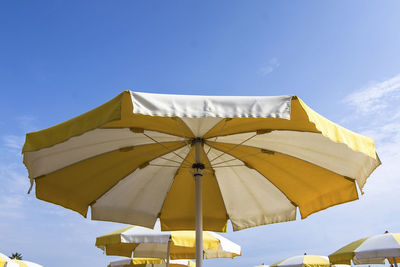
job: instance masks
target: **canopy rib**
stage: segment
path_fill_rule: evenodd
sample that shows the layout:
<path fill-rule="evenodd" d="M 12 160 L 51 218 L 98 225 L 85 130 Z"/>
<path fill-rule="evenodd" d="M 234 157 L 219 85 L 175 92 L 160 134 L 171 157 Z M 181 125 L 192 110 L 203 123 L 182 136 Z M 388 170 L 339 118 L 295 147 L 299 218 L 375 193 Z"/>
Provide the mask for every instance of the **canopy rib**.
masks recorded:
<path fill-rule="evenodd" d="M 178 127 L 181 131 L 181 135 L 182 137 L 185 141 L 189 149 L 190 149 L 191 145 L 190 147 L 190 142 L 187 141 L 187 138 L 184 133 L 182 126 L 182 124 L 186 127 L 191 131 L 189 127 L 185 126 L 187 125 L 181 120 L 182 119 L 176 118 L 176 122 Z M 192 134 L 194 135 L 193 132 Z"/>
<path fill-rule="evenodd" d="M 173 153 L 177 156 L 183 160 L 184 160 L 184 158 L 176 153 L 176 152 L 169 150 L 169 148 L 165 146 L 165 145 L 148 135 L 149 134 L 143 133 L 143 135 L 144 135 L 155 142 L 156 143 L 162 146 L 166 149 Z"/>
<path fill-rule="evenodd" d="M 236 160 L 241 160 L 251 156 L 254 156 L 262 153 L 264 152 L 259 151 L 261 152 L 248 154 L 244 156 L 239 158 L 235 158 L 228 160 L 216 163 L 213 165 L 211 166 L 214 167 L 222 167 L 220 166 L 215 166 L 218 165 L 222 164 Z M 214 149 L 216 149 L 215 147 Z"/>
<path fill-rule="evenodd" d="M 162 167 L 169 167 L 180 168 L 180 166 L 176 165 L 175 166 L 171 165 L 157 164 L 149 164 L 149 166 Z M 186 167 L 182 167 L 185 168 L 192 168 L 188 166 Z"/>
<path fill-rule="evenodd" d="M 187 126 L 185 122 L 181 119 L 180 118 L 176 118 L 176 121 L 179 129 L 180 129 L 182 136 L 186 143 L 190 152 L 191 148 L 191 144 L 188 142 L 186 136 L 185 138 L 184 130 L 179 123 L 179 122 L 191 132 L 194 137 L 194 134 L 190 128 L 190 127 Z M 195 157 L 193 154 L 193 162 L 195 162 Z"/>
<path fill-rule="evenodd" d="M 215 137 L 214 142 L 216 142 L 220 134 L 226 125 L 229 120 L 232 120 L 229 118 L 225 118 L 227 119 L 224 119 L 223 125 L 217 133 Z M 211 147 L 209 147 L 208 151 L 206 153 L 207 157 L 211 149 Z M 213 127 L 213 128 L 217 126 L 218 124 Z M 208 130 L 210 131 L 213 129 Z M 206 132 L 205 136 L 207 134 Z"/>
<path fill-rule="evenodd" d="M 220 168 L 235 167 L 242 167 L 246 165 L 244 164 L 242 165 L 238 164 L 237 165 L 233 165 L 223 166 L 212 166 L 212 168 Z"/>
<path fill-rule="evenodd" d="M 211 160 L 210 159 L 210 163 L 211 163 L 222 156 L 232 151 L 238 147 L 242 145 L 246 142 L 250 140 L 256 136 L 257 136 L 257 133 L 255 134 L 254 135 L 250 137 L 245 139 L 245 140 L 238 144 L 234 145 L 234 147 L 233 147 L 227 151 L 222 151 L 223 153 L 216 157 Z"/>
<path fill-rule="evenodd" d="M 139 154 L 145 155 L 154 156 L 154 158 L 158 158 L 175 163 L 179 164 L 180 165 L 175 167 L 178 167 L 185 162 L 184 161 L 184 160 L 180 162 L 172 159 L 166 158 L 163 156 L 159 156 L 152 154 L 154 153 L 143 152 L 139 152 L 138 150 Z M 173 151 L 175 151 L 181 148 L 177 148 L 177 149 L 172 151 L 164 145 L 161 145 L 168 150 L 168 153 L 165 154 L 172 153 L 173 153 L 179 157 L 182 158 Z M 139 145 L 141 146 L 150 145 L 152 144 L 146 144 L 144 145 Z M 158 142 L 158 144 L 162 144 L 164 142 Z M 188 165 L 185 167 L 189 167 L 192 165 Z M 139 147 L 138 146 L 134 146 L 137 147 Z M 132 148 L 134 148 L 133 146 Z"/>

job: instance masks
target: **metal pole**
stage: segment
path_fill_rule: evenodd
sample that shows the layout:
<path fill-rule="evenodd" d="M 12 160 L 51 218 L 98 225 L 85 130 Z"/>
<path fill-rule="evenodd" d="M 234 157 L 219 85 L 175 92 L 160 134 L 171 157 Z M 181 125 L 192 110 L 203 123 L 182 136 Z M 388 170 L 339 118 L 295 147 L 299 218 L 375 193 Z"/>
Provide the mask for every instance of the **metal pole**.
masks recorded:
<path fill-rule="evenodd" d="M 203 225 L 202 202 L 202 175 L 200 171 L 204 166 L 201 162 L 201 150 L 202 140 L 196 138 L 195 143 L 196 166 L 194 174 L 195 182 L 196 206 L 196 245 L 196 267 L 202 267 L 203 253 Z M 201 164 L 203 167 L 199 167 Z"/>
<path fill-rule="evenodd" d="M 169 267 L 170 261 L 170 251 L 171 239 L 169 239 L 167 247 L 167 260 L 166 267 Z"/>

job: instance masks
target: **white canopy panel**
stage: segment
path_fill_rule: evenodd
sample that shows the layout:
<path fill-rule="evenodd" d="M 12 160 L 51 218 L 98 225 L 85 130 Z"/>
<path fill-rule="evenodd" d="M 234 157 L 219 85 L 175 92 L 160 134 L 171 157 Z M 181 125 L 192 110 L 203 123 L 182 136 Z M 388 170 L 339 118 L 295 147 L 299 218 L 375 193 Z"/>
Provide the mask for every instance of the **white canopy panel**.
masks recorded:
<path fill-rule="evenodd" d="M 133 105 L 133 113 L 153 116 L 176 117 L 202 118 L 207 117 L 233 118 L 240 117 L 269 118 L 267 117 L 290 119 L 290 105 L 292 96 L 287 95 L 283 96 L 209 96 L 187 95 L 158 94 L 135 92 L 130 91 Z"/>

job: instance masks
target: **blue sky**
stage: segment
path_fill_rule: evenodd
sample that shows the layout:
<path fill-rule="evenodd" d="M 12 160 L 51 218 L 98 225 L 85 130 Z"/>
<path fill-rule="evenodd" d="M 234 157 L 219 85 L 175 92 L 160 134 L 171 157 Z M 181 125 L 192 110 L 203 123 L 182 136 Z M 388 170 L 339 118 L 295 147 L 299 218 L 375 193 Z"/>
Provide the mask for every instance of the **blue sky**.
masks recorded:
<path fill-rule="evenodd" d="M 349 242 L 370 235 L 379 234 L 385 231 L 400 232 L 400 221 L 398 199 L 400 171 L 397 167 L 400 160 L 400 108 L 398 104 L 400 94 L 400 2 L 396 0 L 258 1 L 183 1 L 124 1 L 2 0 L 0 4 L 0 178 L 0 252 L 9 255 L 14 252 L 22 253 L 25 259 L 37 262 L 47 267 L 86 266 L 106 266 L 110 259 L 94 246 L 95 237 L 121 227 L 113 223 L 90 221 L 71 211 L 36 199 L 33 194 L 27 195 L 29 183 L 20 152 L 26 132 L 48 127 L 78 115 L 101 104 L 127 89 L 145 92 L 217 95 L 272 95 L 295 94 L 321 114 L 346 127 L 374 138 L 383 165 L 371 176 L 359 201 L 337 206 L 313 215 L 305 220 L 264 226 L 225 234 L 228 238 L 243 246 L 243 256 L 232 260 L 208 260 L 204 266 L 252 266 L 263 263 L 271 264 L 284 258 L 305 253 L 327 255 Z"/>

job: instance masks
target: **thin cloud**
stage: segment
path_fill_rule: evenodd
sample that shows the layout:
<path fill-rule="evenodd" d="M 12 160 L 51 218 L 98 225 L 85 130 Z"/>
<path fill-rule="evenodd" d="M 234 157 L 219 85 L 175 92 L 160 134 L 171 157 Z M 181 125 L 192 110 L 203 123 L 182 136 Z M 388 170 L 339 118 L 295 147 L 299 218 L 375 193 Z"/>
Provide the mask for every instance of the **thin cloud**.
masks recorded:
<path fill-rule="evenodd" d="M 0 206 L 2 207 L 0 210 L 0 216 L 3 218 L 17 218 L 19 219 L 24 217 L 23 204 L 23 196 L 16 194 L 10 195 L 12 194 L 6 194 L 8 195 L 3 194 L 0 198 Z"/>
<path fill-rule="evenodd" d="M 2 182 L 2 189 L 7 191 L 9 193 L 21 193 L 25 194 L 29 187 L 29 180 L 26 171 L 21 162 L 20 164 L 16 163 L 11 163 L 9 164 L 0 164 L 0 178 Z"/>
<path fill-rule="evenodd" d="M 399 119 L 400 109 L 398 103 L 400 96 L 400 74 L 395 76 L 384 81 L 371 83 L 345 97 L 343 102 L 347 104 L 355 111 L 349 120 L 359 128 L 361 133 L 374 139 L 377 151 L 383 164 L 374 172 L 373 177 L 366 185 L 366 190 L 374 188 L 369 194 L 377 195 L 392 194 L 400 190 L 400 186 L 397 181 L 400 174 L 397 166 L 400 159 L 400 154 L 397 152 L 400 151 L 400 123 Z"/>
<path fill-rule="evenodd" d="M 267 64 L 263 66 L 259 69 L 259 73 L 263 76 L 266 76 L 273 72 L 274 70 L 280 66 L 280 64 L 277 58 L 273 58 L 269 60 Z"/>
<path fill-rule="evenodd" d="M 21 129 L 22 130 L 25 132 L 30 132 L 35 131 L 39 130 L 38 129 L 37 125 L 36 127 L 37 121 L 36 117 L 29 115 L 21 115 L 23 116 L 18 116 L 16 119 L 16 121 Z"/>
<path fill-rule="evenodd" d="M 10 135 L 5 135 L 2 137 L 3 143 L 3 144 L 6 148 L 13 149 L 21 151 L 22 147 L 24 143 L 24 136 Z"/>
<path fill-rule="evenodd" d="M 0 179 L 2 182 L 2 186 L 0 190 L 0 207 L 2 207 L 0 213 L 0 217 L 15 218 L 24 218 L 24 207 L 23 203 L 25 200 L 25 195 L 26 189 L 28 184 L 27 179 L 22 173 L 22 168 L 13 163 L 11 164 L 0 164 Z"/>
<path fill-rule="evenodd" d="M 366 114 L 383 111 L 390 107 L 397 107 L 397 105 L 392 106 L 397 102 L 400 97 L 400 74 L 384 81 L 371 83 L 363 88 L 347 96 L 343 101 L 356 109 L 356 111 L 362 114 Z M 392 113 L 398 115 L 400 110 L 396 108 L 396 112 Z"/>

